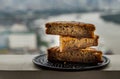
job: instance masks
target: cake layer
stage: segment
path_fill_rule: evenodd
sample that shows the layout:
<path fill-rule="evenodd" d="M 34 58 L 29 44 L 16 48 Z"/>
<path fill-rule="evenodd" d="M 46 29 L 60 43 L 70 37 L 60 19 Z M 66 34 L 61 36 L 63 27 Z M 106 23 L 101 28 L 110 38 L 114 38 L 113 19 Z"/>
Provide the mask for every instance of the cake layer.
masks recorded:
<path fill-rule="evenodd" d="M 59 61 L 68 62 L 72 62 L 87 63 L 97 63 L 102 62 L 102 52 L 100 51 L 98 51 L 94 49 L 90 48 L 84 49 L 80 49 L 74 50 L 70 52 L 60 52 L 59 46 L 58 48 L 57 46 L 55 47 L 49 48 L 48 51 L 48 60 L 53 61 Z"/>
<path fill-rule="evenodd" d="M 65 52 L 70 51 L 76 49 L 82 49 L 92 46 L 97 46 L 98 45 L 98 41 L 99 37 L 100 36 L 96 35 L 92 38 L 77 38 L 66 36 L 60 36 L 60 49 L 61 53 L 63 50 L 64 52 L 67 51 Z"/>
<path fill-rule="evenodd" d="M 78 38 L 85 37 L 89 38 L 94 37 L 95 26 L 92 24 L 80 22 L 70 21 L 55 21 L 57 22 L 52 22 L 46 23 L 46 34 L 60 35 L 67 36 L 77 37 Z"/>

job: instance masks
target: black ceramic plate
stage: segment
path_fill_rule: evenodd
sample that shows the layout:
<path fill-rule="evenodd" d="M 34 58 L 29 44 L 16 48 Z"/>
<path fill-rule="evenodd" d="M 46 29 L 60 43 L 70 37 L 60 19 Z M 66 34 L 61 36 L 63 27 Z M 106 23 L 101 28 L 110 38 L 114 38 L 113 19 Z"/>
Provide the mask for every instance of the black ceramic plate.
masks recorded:
<path fill-rule="evenodd" d="M 70 63 L 56 62 L 52 62 L 47 60 L 47 55 L 38 55 L 40 56 L 36 56 L 33 60 L 33 63 L 39 67 L 41 68 L 48 69 L 58 70 L 71 71 L 80 71 L 85 70 L 96 69 L 104 67 L 108 65 L 110 61 L 106 56 L 102 56 L 103 62 L 102 63 L 94 64 L 89 64 L 75 63 Z"/>

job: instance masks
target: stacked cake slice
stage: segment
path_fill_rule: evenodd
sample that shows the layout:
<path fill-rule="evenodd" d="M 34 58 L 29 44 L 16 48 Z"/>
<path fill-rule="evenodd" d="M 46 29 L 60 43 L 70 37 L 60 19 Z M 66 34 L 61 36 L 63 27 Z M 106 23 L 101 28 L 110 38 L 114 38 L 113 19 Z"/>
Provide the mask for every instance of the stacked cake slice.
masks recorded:
<path fill-rule="evenodd" d="M 95 28 L 96 27 L 92 24 L 79 22 L 70 21 L 72 22 L 68 21 L 55 21 L 57 22 L 52 22 L 46 23 L 46 33 L 49 34 L 56 35 L 60 35 L 60 46 L 52 47 L 48 49 L 48 60 L 52 61 L 56 61 L 71 62 L 89 63 L 97 63 L 102 62 L 102 52 L 92 48 L 89 47 L 93 46 L 97 46 L 98 44 L 98 42 L 99 36 L 94 34 Z"/>

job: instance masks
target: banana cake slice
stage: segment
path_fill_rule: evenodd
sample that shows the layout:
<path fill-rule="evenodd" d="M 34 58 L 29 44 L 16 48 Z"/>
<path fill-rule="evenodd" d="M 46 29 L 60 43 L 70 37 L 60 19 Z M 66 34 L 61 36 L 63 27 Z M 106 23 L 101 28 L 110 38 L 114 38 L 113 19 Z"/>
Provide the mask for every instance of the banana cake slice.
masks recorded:
<path fill-rule="evenodd" d="M 92 24 L 80 22 L 70 21 L 58 21 L 54 22 L 50 22 L 46 23 L 45 27 L 46 25 L 46 34 L 60 35 L 67 36 L 77 37 L 78 38 L 85 37 L 89 38 L 94 37 L 95 26 Z"/>
<path fill-rule="evenodd" d="M 92 38 L 77 38 L 66 36 L 60 36 L 60 49 L 61 53 L 63 50 L 64 52 L 67 51 L 65 52 L 70 51 L 76 49 L 82 49 L 92 46 L 97 46 L 98 45 L 98 41 L 99 37 L 100 36 L 96 35 Z"/>
<path fill-rule="evenodd" d="M 49 48 L 48 51 L 48 60 L 53 61 L 59 61 L 68 62 L 72 62 L 87 63 L 98 63 L 102 62 L 102 52 L 92 48 L 80 49 L 74 50 L 70 52 L 60 52 L 60 48 L 56 46 L 56 47 Z"/>

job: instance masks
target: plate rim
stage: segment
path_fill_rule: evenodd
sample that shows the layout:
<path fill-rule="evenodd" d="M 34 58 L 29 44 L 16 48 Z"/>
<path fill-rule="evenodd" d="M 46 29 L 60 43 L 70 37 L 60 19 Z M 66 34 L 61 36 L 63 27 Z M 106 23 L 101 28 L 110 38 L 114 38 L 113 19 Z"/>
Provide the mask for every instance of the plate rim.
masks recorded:
<path fill-rule="evenodd" d="M 80 68 L 81 69 L 76 68 L 78 69 L 74 68 L 76 69 L 70 68 L 61 68 L 51 67 L 53 66 L 49 67 L 51 66 L 41 65 L 40 63 L 36 62 L 36 60 L 37 58 L 42 56 L 46 56 L 48 54 L 44 54 L 36 56 L 35 56 L 32 60 L 33 63 L 40 68 L 45 69 L 55 70 L 66 71 L 80 71 L 91 70 L 100 68 L 105 67 L 110 63 L 110 59 L 104 55 L 101 57 L 104 58 L 106 62 L 101 63 L 99 66 L 94 65 L 90 67 Z"/>

